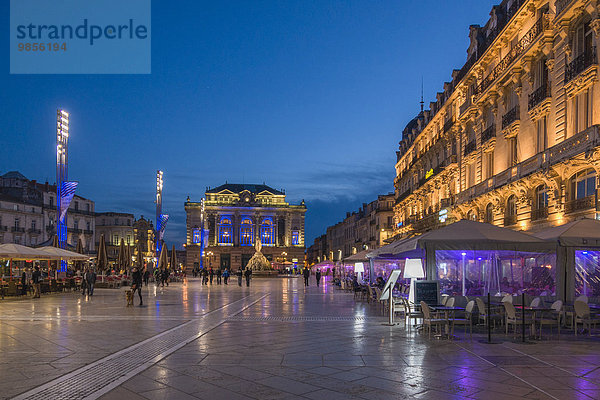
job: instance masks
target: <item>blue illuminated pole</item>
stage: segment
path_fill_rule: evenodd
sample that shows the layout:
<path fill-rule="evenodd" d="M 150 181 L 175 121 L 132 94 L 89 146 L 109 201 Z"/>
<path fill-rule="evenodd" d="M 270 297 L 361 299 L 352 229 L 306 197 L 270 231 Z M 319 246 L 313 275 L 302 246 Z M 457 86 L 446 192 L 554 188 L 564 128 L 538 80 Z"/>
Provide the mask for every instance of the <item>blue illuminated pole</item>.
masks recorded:
<path fill-rule="evenodd" d="M 161 170 L 157 170 L 156 181 L 156 232 L 157 230 L 156 239 L 156 257 L 159 258 L 162 245 L 162 239 L 164 228 L 162 225 L 161 217 L 162 215 L 162 200 L 163 178 L 163 173 Z"/>
<path fill-rule="evenodd" d="M 59 247 L 65 249 L 67 242 L 67 214 L 66 212 L 61 220 L 61 206 L 63 199 L 62 187 L 64 182 L 68 181 L 68 148 L 69 126 L 69 114 L 63 110 L 57 110 L 57 163 L 56 167 L 57 207 L 57 216 L 56 231 L 58 239 Z M 62 260 L 61 263 L 60 271 L 66 271 L 67 265 L 66 261 Z"/>

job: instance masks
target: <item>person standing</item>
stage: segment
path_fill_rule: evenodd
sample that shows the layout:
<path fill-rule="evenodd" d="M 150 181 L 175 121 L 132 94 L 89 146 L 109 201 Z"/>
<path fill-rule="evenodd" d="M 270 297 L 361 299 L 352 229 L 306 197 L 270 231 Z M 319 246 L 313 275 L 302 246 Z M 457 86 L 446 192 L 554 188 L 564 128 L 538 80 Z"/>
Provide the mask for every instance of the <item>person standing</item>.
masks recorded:
<path fill-rule="evenodd" d="M 166 282 L 166 284 L 167 288 L 169 285 L 169 279 L 170 273 L 168 269 L 166 268 L 164 268 L 162 273 L 163 285 L 164 286 Z"/>
<path fill-rule="evenodd" d="M 230 273 L 228 268 L 225 268 L 224 272 L 223 273 L 223 280 L 225 285 L 229 284 L 228 283 L 228 280 L 230 276 Z"/>
<path fill-rule="evenodd" d="M 304 280 L 305 284 L 305 287 L 308 287 L 309 285 L 310 270 L 308 268 L 304 268 L 303 273 Z"/>
<path fill-rule="evenodd" d="M 219 268 L 216 273 L 216 283 L 217 285 L 221 285 L 221 278 L 223 273 L 222 272 L 221 268 Z"/>
<path fill-rule="evenodd" d="M 93 270 L 89 270 L 86 274 L 86 278 L 89 296 L 93 296 L 95 281 L 96 283 L 96 274 Z"/>
<path fill-rule="evenodd" d="M 202 279 L 202 283 L 205 285 L 209 284 L 208 283 L 208 270 L 207 272 L 206 268 L 203 268 L 201 272 Z"/>
<path fill-rule="evenodd" d="M 34 298 L 40 298 L 40 292 L 41 292 L 40 288 L 41 284 L 40 285 L 41 278 L 41 274 L 39 266 L 35 266 L 35 270 L 32 274 L 32 281 L 34 289 Z"/>
<path fill-rule="evenodd" d="M 143 304 L 141 289 L 142 289 L 142 275 L 141 271 L 139 271 L 137 267 L 134 267 L 132 271 L 132 285 L 133 297 L 135 297 L 136 290 L 138 292 L 140 303 L 139 305 L 142 306 Z"/>
<path fill-rule="evenodd" d="M 242 287 L 242 280 L 243 274 L 241 269 L 238 269 L 237 273 L 236 273 L 238 280 L 238 286 Z"/>
<path fill-rule="evenodd" d="M 83 273 L 82 275 L 81 286 L 82 295 L 85 295 L 86 291 L 89 293 L 87 280 L 86 277 L 88 272 L 88 268 L 86 268 Z"/>
<path fill-rule="evenodd" d="M 335 277 L 336 268 L 334 266 L 332 269 L 332 278 L 336 278 Z"/>
<path fill-rule="evenodd" d="M 246 268 L 245 272 L 244 270 L 244 275 L 246 279 L 246 286 L 249 287 L 250 285 L 250 281 L 252 273 L 251 269 L 250 268 Z"/>
<path fill-rule="evenodd" d="M 162 278 L 162 276 L 159 269 L 157 268 L 155 268 L 153 274 L 154 276 L 155 284 L 157 287 L 160 286 Z"/>
<path fill-rule="evenodd" d="M 321 286 L 320 285 L 321 275 L 320 269 L 317 269 L 316 274 L 315 272 L 316 282 L 317 287 Z"/>
<path fill-rule="evenodd" d="M 212 285 L 214 276 L 214 271 L 211 266 L 211 268 L 209 270 L 209 279 L 210 285 Z"/>
<path fill-rule="evenodd" d="M 149 282 L 150 273 L 146 267 L 144 270 L 143 277 L 143 279 L 145 286 L 148 286 Z"/>

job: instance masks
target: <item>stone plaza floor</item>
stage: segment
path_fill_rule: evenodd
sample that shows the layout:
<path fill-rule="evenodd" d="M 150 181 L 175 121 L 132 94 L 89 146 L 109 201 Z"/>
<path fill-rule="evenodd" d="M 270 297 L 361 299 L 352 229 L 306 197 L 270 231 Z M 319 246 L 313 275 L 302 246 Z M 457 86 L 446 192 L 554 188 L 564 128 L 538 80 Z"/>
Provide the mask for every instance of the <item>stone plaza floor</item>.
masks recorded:
<path fill-rule="evenodd" d="M 97 289 L 93 297 L 85 297 L 77 292 L 49 295 L 38 298 L 0 301 L 0 397 L 24 399 L 234 399 L 399 399 L 600 399 L 600 341 L 594 338 L 547 340 L 531 345 L 518 344 L 500 334 L 494 336 L 503 343 L 492 345 L 479 343 L 484 336 L 462 337 L 452 341 L 430 340 L 413 330 L 408 334 L 403 325 L 387 326 L 378 306 L 354 301 L 352 294 L 340 291 L 327 284 L 305 288 L 300 278 L 254 279 L 250 288 L 238 287 L 235 281 L 226 286 L 201 286 L 197 279 L 163 288 L 144 288 L 144 307 L 125 307 L 124 289 Z"/>

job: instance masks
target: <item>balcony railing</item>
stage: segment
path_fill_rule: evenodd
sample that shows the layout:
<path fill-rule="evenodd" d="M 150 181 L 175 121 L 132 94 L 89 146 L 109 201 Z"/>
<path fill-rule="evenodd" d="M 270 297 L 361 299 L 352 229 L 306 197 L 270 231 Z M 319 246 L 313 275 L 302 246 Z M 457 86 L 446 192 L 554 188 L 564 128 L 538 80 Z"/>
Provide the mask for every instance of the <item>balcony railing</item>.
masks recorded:
<path fill-rule="evenodd" d="M 84 234 L 89 235 L 93 234 L 93 230 L 87 230 L 87 229 L 83 231 Z"/>
<path fill-rule="evenodd" d="M 548 20 L 546 15 L 544 13 L 536 22 L 509 52 L 480 83 L 477 89 L 477 94 L 483 93 L 486 89 L 490 87 L 493 82 L 505 72 L 507 71 L 514 61 L 526 51 L 531 44 L 532 44 L 548 25 Z"/>
<path fill-rule="evenodd" d="M 596 64 L 597 64 L 596 55 L 596 48 L 592 47 L 591 49 L 583 53 L 575 58 L 572 62 L 567 65 L 565 72 L 565 82 L 566 84 L 590 66 Z"/>
<path fill-rule="evenodd" d="M 495 124 L 492 124 L 482 132 L 481 136 L 481 140 L 483 144 L 492 138 L 495 137 L 495 131 L 496 129 Z"/>
<path fill-rule="evenodd" d="M 25 228 L 19 227 L 12 227 L 11 230 L 11 232 L 19 232 L 23 233 L 25 232 Z"/>
<path fill-rule="evenodd" d="M 506 215 L 504 218 L 504 226 L 508 226 L 515 225 L 517 222 L 517 216 L 515 215 Z"/>
<path fill-rule="evenodd" d="M 8 231 L 8 227 L 6 226 L 0 226 L 0 231 L 4 231 L 4 232 Z"/>
<path fill-rule="evenodd" d="M 68 232 L 77 233 L 77 234 L 82 233 L 82 229 L 74 228 L 67 228 Z"/>
<path fill-rule="evenodd" d="M 28 230 L 28 233 L 31 234 L 37 234 L 37 235 L 41 234 L 41 230 L 33 228 L 32 228 Z"/>
<path fill-rule="evenodd" d="M 531 220 L 533 221 L 542 219 L 546 219 L 548 216 L 548 207 L 546 206 L 547 207 L 542 207 L 537 209 L 533 209 L 531 212 Z"/>
<path fill-rule="evenodd" d="M 502 116 L 502 129 L 504 129 L 509 126 L 514 122 L 517 120 L 520 120 L 520 112 L 518 104 Z"/>
<path fill-rule="evenodd" d="M 465 157 L 471 153 L 476 150 L 476 140 L 473 140 L 471 141 L 465 145 L 464 151 L 464 155 Z"/>
<path fill-rule="evenodd" d="M 572 200 L 565 203 L 565 212 L 568 213 L 591 209 L 596 207 L 596 195 L 592 195 L 579 199 Z"/>
<path fill-rule="evenodd" d="M 544 100 L 550 97 L 551 93 L 550 92 L 550 87 L 547 83 L 541 84 L 541 86 L 528 96 L 528 110 L 532 110 L 534 108 Z"/>

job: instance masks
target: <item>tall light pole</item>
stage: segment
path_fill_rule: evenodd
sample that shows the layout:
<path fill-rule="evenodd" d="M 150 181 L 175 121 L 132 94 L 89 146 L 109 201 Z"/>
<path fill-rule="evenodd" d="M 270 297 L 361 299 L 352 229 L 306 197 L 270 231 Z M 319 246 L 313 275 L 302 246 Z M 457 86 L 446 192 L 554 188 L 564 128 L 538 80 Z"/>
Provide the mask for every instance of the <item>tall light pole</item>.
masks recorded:
<path fill-rule="evenodd" d="M 162 200 L 163 178 L 163 173 L 161 170 L 157 170 L 156 179 L 156 228 L 157 232 L 156 239 L 156 257 L 159 258 L 162 245 L 162 240 L 164 229 L 162 221 Z"/>
<path fill-rule="evenodd" d="M 66 111 L 58 109 L 57 112 L 57 126 L 56 130 L 57 138 L 57 148 L 56 153 L 57 157 L 56 170 L 57 209 L 56 231 L 58 239 L 59 247 L 65 249 L 67 241 L 67 211 L 70 200 L 65 199 L 66 195 L 64 185 L 68 180 L 68 148 L 69 126 L 69 115 Z M 61 271 L 66 271 L 66 261 L 61 261 Z"/>

